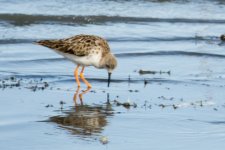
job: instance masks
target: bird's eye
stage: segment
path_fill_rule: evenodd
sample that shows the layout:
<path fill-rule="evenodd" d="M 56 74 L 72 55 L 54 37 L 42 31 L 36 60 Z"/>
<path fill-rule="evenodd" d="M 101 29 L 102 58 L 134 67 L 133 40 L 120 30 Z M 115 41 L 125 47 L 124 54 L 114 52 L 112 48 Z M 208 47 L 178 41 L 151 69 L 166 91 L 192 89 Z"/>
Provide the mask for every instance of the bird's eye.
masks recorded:
<path fill-rule="evenodd" d="M 110 66 L 108 65 L 106 65 L 106 68 L 110 68 Z"/>

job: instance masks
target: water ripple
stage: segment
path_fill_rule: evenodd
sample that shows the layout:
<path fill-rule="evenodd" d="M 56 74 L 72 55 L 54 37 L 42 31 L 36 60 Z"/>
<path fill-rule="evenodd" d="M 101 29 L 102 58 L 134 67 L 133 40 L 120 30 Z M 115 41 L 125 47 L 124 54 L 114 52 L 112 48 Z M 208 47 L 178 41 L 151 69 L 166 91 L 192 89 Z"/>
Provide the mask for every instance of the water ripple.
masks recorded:
<path fill-rule="evenodd" d="M 203 57 L 220 58 L 222 59 L 225 58 L 225 55 L 218 54 L 206 53 L 193 52 L 181 51 L 157 51 L 153 52 L 140 52 L 128 53 L 124 53 L 114 54 L 118 57 L 136 57 L 140 56 L 138 57 L 145 56 L 186 56 Z"/>
<path fill-rule="evenodd" d="M 34 24 L 64 24 L 68 25 L 72 24 L 73 25 L 75 24 L 79 25 L 92 24 L 96 24 L 115 23 L 131 23 L 146 22 L 175 23 L 191 23 L 210 24 L 225 24 L 225 20 L 221 19 L 198 19 L 178 18 L 160 18 L 140 17 L 135 17 L 115 16 L 106 16 L 102 15 L 96 16 L 78 16 L 68 15 L 64 16 L 58 15 L 38 15 L 18 14 L 0 14 L 0 21 L 3 22 L 7 22 L 14 25 L 19 26 L 29 25 Z"/>

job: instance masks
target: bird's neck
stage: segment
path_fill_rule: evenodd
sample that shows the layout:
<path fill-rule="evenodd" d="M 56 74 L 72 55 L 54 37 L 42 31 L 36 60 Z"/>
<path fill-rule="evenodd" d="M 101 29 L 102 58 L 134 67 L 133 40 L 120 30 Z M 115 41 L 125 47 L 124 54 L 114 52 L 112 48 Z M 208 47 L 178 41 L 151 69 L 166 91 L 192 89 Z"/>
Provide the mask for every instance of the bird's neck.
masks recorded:
<path fill-rule="evenodd" d="M 102 57 L 99 62 L 98 68 L 104 68 L 105 64 L 105 59 L 106 58 Z"/>

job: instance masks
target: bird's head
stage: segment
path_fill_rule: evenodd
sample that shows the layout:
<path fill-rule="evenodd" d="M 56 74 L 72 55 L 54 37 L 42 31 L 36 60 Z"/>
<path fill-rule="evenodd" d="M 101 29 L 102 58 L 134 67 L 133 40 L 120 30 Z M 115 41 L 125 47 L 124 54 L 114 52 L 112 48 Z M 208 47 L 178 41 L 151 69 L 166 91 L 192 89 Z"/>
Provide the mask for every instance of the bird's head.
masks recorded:
<path fill-rule="evenodd" d="M 110 83 L 112 71 L 117 67 L 117 62 L 116 58 L 113 54 L 109 53 L 105 55 L 102 59 L 100 63 L 101 67 L 106 69 L 108 72 L 108 88 Z"/>

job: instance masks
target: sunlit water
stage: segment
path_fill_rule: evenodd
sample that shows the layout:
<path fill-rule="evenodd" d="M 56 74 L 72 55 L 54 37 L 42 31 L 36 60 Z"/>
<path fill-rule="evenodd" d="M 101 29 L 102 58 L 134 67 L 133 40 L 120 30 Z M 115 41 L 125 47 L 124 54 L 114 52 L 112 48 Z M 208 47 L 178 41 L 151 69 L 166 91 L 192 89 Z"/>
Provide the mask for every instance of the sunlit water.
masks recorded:
<path fill-rule="evenodd" d="M 224 115 L 225 109 L 224 94 L 225 84 L 225 45 L 220 41 L 219 36 L 225 33 L 225 4 L 224 0 L 206 1 L 172 1 L 147 0 L 135 1 L 100 0 L 90 1 L 60 1 L 54 0 L 36 1 L 20 0 L 22 1 L 0 0 L 0 83 L 1 87 L 0 96 L 0 149 L 12 150 L 17 149 L 69 149 L 73 148 L 84 149 L 121 149 L 122 144 L 124 149 L 224 149 L 225 131 L 225 119 Z M 119 65 L 112 77 L 112 83 L 110 88 L 106 87 L 107 75 L 105 70 L 97 70 L 92 67 L 87 68 L 85 72 L 86 77 L 93 85 L 92 89 L 83 94 L 83 101 L 79 101 L 79 95 L 75 95 L 76 87 L 73 75 L 75 65 L 47 48 L 35 45 L 34 41 L 44 39 L 57 39 L 71 36 L 77 34 L 92 34 L 101 36 L 107 39 L 113 53 L 117 56 Z M 2 88 L 3 80 L 10 83 L 12 80 L 4 80 L 13 76 L 18 80 L 22 79 L 19 87 L 12 87 Z M 137 107 L 132 106 L 128 109 L 118 104 L 114 101 L 135 103 Z M 100 136 L 106 136 L 110 142 L 105 146 L 99 142 Z M 46 81 L 50 86 L 43 90 L 34 90 L 34 85 L 38 83 L 39 88 L 43 87 Z M 140 70 L 156 71 L 156 74 L 139 74 Z M 85 90 L 85 85 L 79 91 Z"/>

